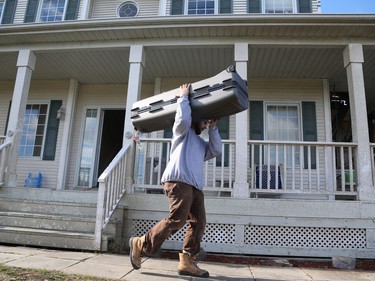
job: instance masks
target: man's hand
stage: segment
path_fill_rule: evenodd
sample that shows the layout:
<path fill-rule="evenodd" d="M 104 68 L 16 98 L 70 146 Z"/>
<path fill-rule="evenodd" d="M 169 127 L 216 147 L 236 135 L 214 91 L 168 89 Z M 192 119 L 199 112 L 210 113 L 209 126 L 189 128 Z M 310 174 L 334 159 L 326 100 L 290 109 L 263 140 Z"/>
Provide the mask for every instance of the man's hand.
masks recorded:
<path fill-rule="evenodd" d="M 189 95 L 189 91 L 191 83 L 190 85 L 190 83 L 188 84 L 184 84 L 180 86 L 180 92 L 179 96 L 188 95 Z"/>
<path fill-rule="evenodd" d="M 209 120 L 209 127 L 211 128 L 215 128 L 217 123 L 219 119 L 211 119 L 213 120 Z"/>

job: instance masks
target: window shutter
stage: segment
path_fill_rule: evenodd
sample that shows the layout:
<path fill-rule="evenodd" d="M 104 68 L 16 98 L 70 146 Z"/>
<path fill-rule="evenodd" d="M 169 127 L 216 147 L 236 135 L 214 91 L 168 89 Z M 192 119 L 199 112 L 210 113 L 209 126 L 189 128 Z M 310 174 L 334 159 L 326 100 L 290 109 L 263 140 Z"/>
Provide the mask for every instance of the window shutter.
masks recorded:
<path fill-rule="evenodd" d="M 171 7 L 171 15 L 180 15 L 184 14 L 183 8 L 184 6 L 184 1 L 182 0 L 172 0 Z"/>
<path fill-rule="evenodd" d="M 309 142 L 313 141 L 317 141 L 317 128 L 316 113 L 316 109 L 315 102 L 302 102 L 302 114 L 303 136 L 303 141 L 307 141 Z M 316 148 L 312 146 L 311 151 L 311 167 L 312 169 L 316 169 Z M 304 149 L 304 167 L 308 169 L 308 151 L 306 146 Z"/>
<path fill-rule="evenodd" d="M 264 140 L 264 124 L 263 117 L 264 119 L 263 108 L 263 101 L 250 101 L 250 109 L 249 107 L 250 115 L 250 140 Z M 259 147 L 255 147 L 254 160 L 257 165 L 259 162 Z M 251 150 L 250 152 L 249 159 L 253 159 L 251 157 Z"/>
<path fill-rule="evenodd" d="M 39 0 L 29 0 L 27 5 L 25 18 L 24 21 L 25 23 L 30 22 L 35 22 L 36 20 L 36 15 L 38 10 Z"/>
<path fill-rule="evenodd" d="M 261 0 L 249 0 L 248 5 L 249 5 L 248 8 L 248 12 L 251 13 L 261 13 Z"/>
<path fill-rule="evenodd" d="M 79 2 L 81 1 L 77 0 L 69 0 L 67 8 L 67 11 L 65 16 L 65 20 L 76 20 L 78 18 Z"/>
<path fill-rule="evenodd" d="M 217 126 L 222 140 L 223 139 L 229 139 L 229 120 L 230 122 L 229 116 L 224 116 L 226 117 L 223 117 L 218 121 Z M 229 166 L 229 145 L 226 144 L 224 147 L 224 166 L 227 167 Z M 217 166 L 221 166 L 221 155 L 216 158 L 216 164 Z"/>
<path fill-rule="evenodd" d="M 263 101 L 250 101 L 250 139 L 253 140 L 262 140 L 264 139 L 263 108 Z"/>
<path fill-rule="evenodd" d="M 15 13 L 17 2 L 16 0 L 9 0 L 5 2 L 4 12 L 2 22 L 2 24 L 9 24 L 13 23 Z"/>
<path fill-rule="evenodd" d="M 232 0 L 220 0 L 219 7 L 219 13 L 222 14 L 231 14 L 232 12 Z"/>
<path fill-rule="evenodd" d="M 311 0 L 298 0 L 298 12 L 301 13 L 312 13 L 312 11 Z"/>
<path fill-rule="evenodd" d="M 57 116 L 57 112 L 61 106 L 63 101 L 59 100 L 51 100 L 50 105 L 46 134 L 44 148 L 43 156 L 43 160 L 53 160 L 55 159 L 55 155 L 57 139 L 59 124 L 59 120 L 55 117 Z"/>

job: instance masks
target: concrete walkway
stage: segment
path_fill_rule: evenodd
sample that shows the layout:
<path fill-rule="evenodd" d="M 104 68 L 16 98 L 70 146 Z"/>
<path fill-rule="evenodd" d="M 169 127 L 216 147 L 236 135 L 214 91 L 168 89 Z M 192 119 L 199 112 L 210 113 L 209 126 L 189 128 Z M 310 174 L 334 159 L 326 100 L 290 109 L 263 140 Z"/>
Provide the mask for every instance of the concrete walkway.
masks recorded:
<path fill-rule="evenodd" d="M 179 276 L 176 271 L 178 260 L 173 260 L 150 258 L 145 258 L 143 262 L 141 270 L 133 270 L 129 261 L 129 256 L 112 254 L 92 253 L 58 250 L 41 249 L 37 248 L 0 245 L 0 263 L 10 266 L 18 267 L 39 269 L 56 270 L 71 274 L 79 274 L 100 277 L 111 278 L 115 280 L 127 280 L 132 281 L 139 280 L 143 281 L 154 280 L 214 280 L 237 281 L 242 280 L 265 281 L 281 280 L 284 281 L 306 281 L 304 280 L 325 281 L 329 280 L 336 281 L 375 281 L 375 271 L 340 270 L 271 266 L 261 266 L 229 264 L 205 262 L 199 263 L 200 267 L 210 272 L 210 278 L 204 279 Z"/>

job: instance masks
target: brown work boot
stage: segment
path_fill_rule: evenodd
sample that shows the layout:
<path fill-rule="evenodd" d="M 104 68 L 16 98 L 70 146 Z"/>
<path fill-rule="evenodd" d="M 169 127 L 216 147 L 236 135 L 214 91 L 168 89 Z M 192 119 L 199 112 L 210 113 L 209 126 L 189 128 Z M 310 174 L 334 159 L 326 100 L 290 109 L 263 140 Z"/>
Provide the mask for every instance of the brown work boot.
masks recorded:
<path fill-rule="evenodd" d="M 178 267 L 178 274 L 181 275 L 185 275 L 197 277 L 203 277 L 205 278 L 209 277 L 209 272 L 203 270 L 198 267 L 196 262 L 195 261 L 195 257 L 190 257 L 188 254 L 184 253 L 179 253 L 179 257 L 180 261 Z"/>
<path fill-rule="evenodd" d="M 143 237 L 131 237 L 129 241 L 130 252 L 129 254 L 131 263 L 133 267 L 133 268 L 137 270 L 141 268 L 141 264 L 143 251 L 143 246 L 145 242 L 145 236 L 141 236 Z"/>

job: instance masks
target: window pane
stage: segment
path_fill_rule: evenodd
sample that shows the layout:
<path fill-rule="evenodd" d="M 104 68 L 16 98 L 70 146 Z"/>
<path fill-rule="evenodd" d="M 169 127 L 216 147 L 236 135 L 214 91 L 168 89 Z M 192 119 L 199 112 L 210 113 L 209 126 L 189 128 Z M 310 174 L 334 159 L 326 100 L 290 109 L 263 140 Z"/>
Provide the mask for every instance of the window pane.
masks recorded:
<path fill-rule="evenodd" d="M 65 5 L 65 0 L 43 0 L 40 16 L 40 21 L 44 22 L 55 21 L 59 21 L 63 20 L 64 11 Z"/>
<path fill-rule="evenodd" d="M 97 109 L 88 109 L 86 112 L 85 125 L 83 139 L 82 150 L 79 170 L 78 181 L 78 186 L 84 186 L 88 187 L 90 183 L 90 179 L 92 172 L 92 168 L 94 164 L 96 136 L 97 120 Z"/>
<path fill-rule="evenodd" d="M 4 0 L 0 0 L 0 20 L 2 18 L 2 14 L 4 5 Z"/>
<path fill-rule="evenodd" d="M 296 141 L 300 141 L 299 115 L 299 111 L 298 106 L 294 105 L 268 105 L 266 109 L 266 139 L 269 140 Z M 284 152 L 281 145 L 277 152 L 275 148 L 271 148 L 270 153 L 271 164 L 275 164 L 276 159 L 276 152 L 278 154 L 278 164 L 283 163 L 284 159 Z M 287 149 L 286 156 L 287 164 L 291 164 L 291 153 L 290 149 Z M 295 151 L 295 164 L 299 165 L 299 151 Z M 268 159 L 266 155 L 265 159 Z"/>
<path fill-rule="evenodd" d="M 19 155 L 28 157 L 37 156 L 37 157 L 41 156 L 41 152 L 43 143 L 44 135 L 44 129 L 46 125 L 46 114 L 48 105 L 34 104 L 28 104 L 26 107 L 23 123 L 21 139 L 20 140 L 20 146 Z"/>
<path fill-rule="evenodd" d="M 265 0 L 265 13 L 293 13 L 293 1 L 295 0 Z"/>
<path fill-rule="evenodd" d="M 188 3 L 188 14 L 214 14 L 215 12 L 215 10 L 216 0 L 189 0 Z"/>

